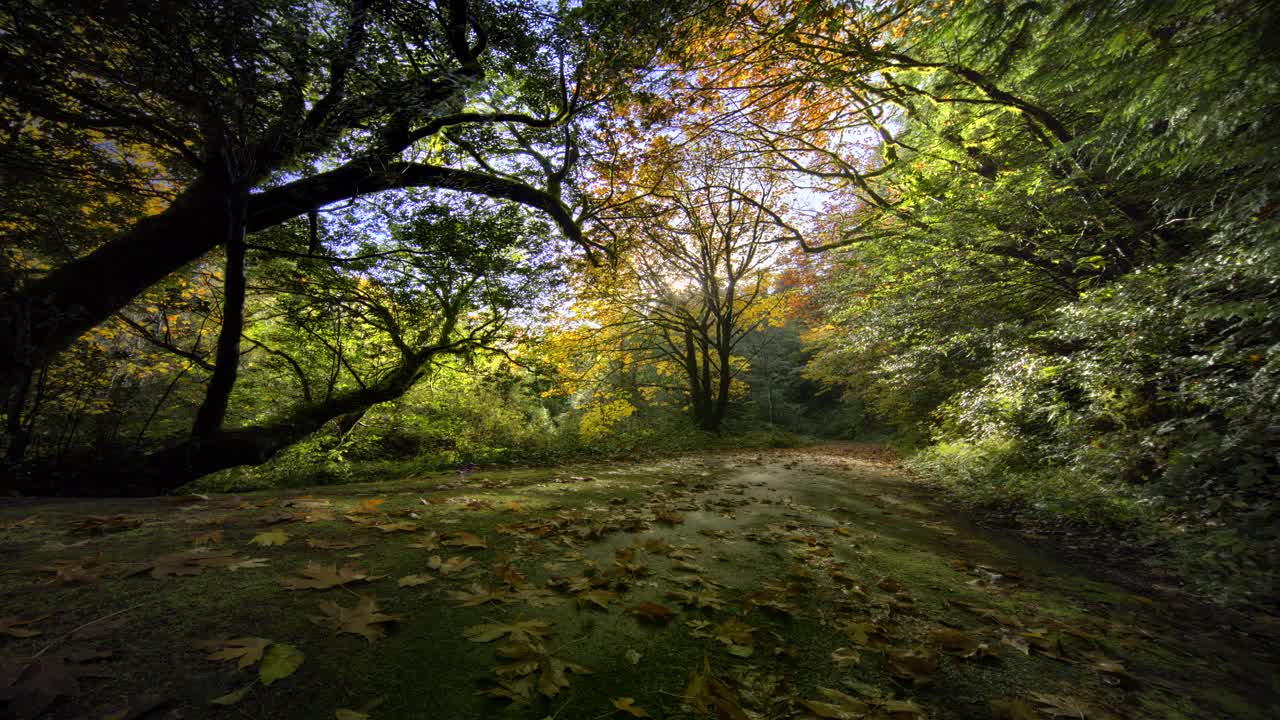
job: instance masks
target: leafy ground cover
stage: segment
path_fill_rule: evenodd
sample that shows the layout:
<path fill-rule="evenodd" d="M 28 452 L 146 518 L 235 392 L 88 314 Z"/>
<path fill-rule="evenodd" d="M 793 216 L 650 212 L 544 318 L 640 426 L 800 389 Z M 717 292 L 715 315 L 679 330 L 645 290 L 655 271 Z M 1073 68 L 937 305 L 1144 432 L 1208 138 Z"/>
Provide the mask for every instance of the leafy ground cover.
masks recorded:
<path fill-rule="evenodd" d="M 987 534 L 912 486 L 886 455 L 866 446 L 730 452 L 639 463 L 411 476 L 392 481 L 301 490 L 129 500 L 8 501 L 0 511 L 0 700 L 13 717 L 100 718 L 730 718 L 1262 718 L 1280 715 L 1273 617 L 1218 614 L 1119 583 L 1009 537 Z"/>

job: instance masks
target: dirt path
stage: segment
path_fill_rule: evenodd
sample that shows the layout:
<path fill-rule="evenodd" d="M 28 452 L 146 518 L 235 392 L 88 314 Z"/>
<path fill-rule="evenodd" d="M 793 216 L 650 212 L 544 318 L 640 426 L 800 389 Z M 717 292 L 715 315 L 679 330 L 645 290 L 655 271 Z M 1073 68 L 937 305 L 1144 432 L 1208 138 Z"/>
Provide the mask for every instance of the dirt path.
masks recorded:
<path fill-rule="evenodd" d="M 631 718 L 895 718 L 1267 718 L 1280 716 L 1275 659 L 1258 630 L 1223 627 L 1054 560 L 1039 550 L 976 529 L 946 507 L 938 507 L 868 448 L 832 446 L 800 450 L 731 453 L 636 464 L 413 477 L 363 485 L 197 498 L 11 504 L 0 510 L 0 698 L 10 715 L 100 718 Z"/>

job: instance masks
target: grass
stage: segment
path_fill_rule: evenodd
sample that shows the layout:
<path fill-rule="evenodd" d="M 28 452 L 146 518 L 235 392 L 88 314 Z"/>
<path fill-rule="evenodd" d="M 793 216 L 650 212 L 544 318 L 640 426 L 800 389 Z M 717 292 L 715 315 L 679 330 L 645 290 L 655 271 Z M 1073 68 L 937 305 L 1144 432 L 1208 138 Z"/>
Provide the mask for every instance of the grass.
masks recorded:
<path fill-rule="evenodd" d="M 1266 686 L 1268 659 L 1237 636 L 1222 637 L 1203 619 L 1062 564 L 1008 538 L 984 533 L 922 495 L 894 467 L 850 448 L 820 447 L 787 450 L 735 451 L 638 462 L 459 473 L 417 472 L 392 480 L 297 490 L 275 489 L 184 503 L 171 499 L 15 502 L 0 509 L 0 617 L 39 611 L 38 637 L 0 637 L 0 653 L 17 663 L 47 647 L 50 658 L 75 647 L 109 649 L 111 656 L 91 664 L 111 672 L 109 678 L 84 678 L 79 698 L 57 698 L 52 717 L 106 717 L 125 708 L 136 714 L 156 701 L 188 718 L 327 718 L 340 709 L 367 709 L 373 718 L 627 718 L 612 702 L 628 696 L 655 718 L 703 718 L 685 687 L 706 666 L 727 684 L 733 702 L 765 717 L 797 717 L 825 686 L 861 697 L 912 700 L 931 718 L 989 718 L 989 701 L 1044 693 L 1087 701 L 1096 717 L 1273 717 L 1278 708 L 1275 688 Z M 539 618 L 553 626 L 545 650 L 592 669 L 553 696 L 518 705 L 476 693 L 492 686 L 499 643 L 473 643 L 462 635 L 466 626 Z M 253 672 L 210 660 L 190 642 L 219 636 L 256 636 L 294 645 L 307 655 L 298 671 L 268 687 L 256 685 L 239 704 L 227 709 L 207 702 L 252 682 Z M 607 578 L 619 598 L 605 610 L 583 606 L 571 593 L 555 592 L 547 608 L 516 602 L 463 608 L 450 594 L 476 582 L 499 586 L 504 565 L 511 565 L 536 589 L 557 577 Z M 224 534 L 216 549 L 269 560 L 266 568 L 232 571 L 215 567 L 191 577 L 125 576 L 126 566 L 191 546 L 191 537 L 215 529 Z M 926 685 L 895 675 L 885 648 L 848 630 L 850 623 L 880 627 L 891 649 L 939 653 L 929 632 L 950 626 L 984 642 L 995 658 L 963 659 L 942 654 Z M 325 599 L 351 606 L 360 592 L 374 592 L 385 611 L 404 616 L 376 643 L 312 623 Z M 385 579 L 320 591 L 285 592 L 277 580 L 310 562 L 356 563 Z M 98 585 L 48 585 L 50 562 L 100 555 L 108 570 Z M 725 607 L 714 611 L 682 608 L 666 595 L 683 575 L 718 583 Z M 143 520 L 136 528 L 91 537 L 71 531 L 86 516 L 117 514 Z M 714 628 L 732 618 L 755 628 L 750 657 L 733 656 Z M 474 533 L 488 540 L 485 549 L 411 548 L 428 533 Z M 386 533 L 344 518 L 369 500 L 382 500 L 358 518 L 417 523 L 418 533 Z M 623 611 L 642 602 L 661 603 L 679 614 L 666 626 L 642 623 Z M 629 549 L 651 574 L 624 582 L 612 575 L 617 551 Z M 95 639 L 59 641 L 60 636 L 106 615 L 122 623 Z M 448 577 L 429 568 L 430 556 L 464 555 L 475 561 L 469 570 Z M 1053 639 L 1056 657 L 1003 643 L 1031 631 Z M 656 539 L 684 549 L 700 572 L 684 569 L 666 552 L 636 548 Z M 249 539 L 280 527 L 291 537 L 283 547 L 257 547 Z M 347 551 L 308 550 L 306 539 L 368 543 Z M 790 617 L 748 601 L 759 592 L 793 607 Z M 1017 618 L 1015 627 L 997 626 L 959 603 Z M 326 502 L 332 519 L 282 518 Z M 435 580 L 421 587 L 398 588 L 397 577 L 428 574 Z M 861 661 L 843 667 L 831 658 L 838 647 L 856 650 Z M 1123 673 L 1099 670 L 1099 658 L 1123 664 Z"/>

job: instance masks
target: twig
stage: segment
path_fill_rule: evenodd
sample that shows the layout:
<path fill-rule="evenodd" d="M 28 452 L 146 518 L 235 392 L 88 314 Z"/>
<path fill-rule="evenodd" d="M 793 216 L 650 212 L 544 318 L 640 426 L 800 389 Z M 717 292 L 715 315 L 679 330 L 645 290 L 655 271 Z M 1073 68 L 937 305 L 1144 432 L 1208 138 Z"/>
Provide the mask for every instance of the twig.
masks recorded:
<path fill-rule="evenodd" d="M 88 627 L 104 621 L 118 615 L 125 613 L 142 606 L 148 603 L 139 603 L 132 606 L 109 614 L 88 622 L 68 632 L 54 640 L 38 652 L 31 656 L 31 659 L 35 659 L 82 630 Z"/>

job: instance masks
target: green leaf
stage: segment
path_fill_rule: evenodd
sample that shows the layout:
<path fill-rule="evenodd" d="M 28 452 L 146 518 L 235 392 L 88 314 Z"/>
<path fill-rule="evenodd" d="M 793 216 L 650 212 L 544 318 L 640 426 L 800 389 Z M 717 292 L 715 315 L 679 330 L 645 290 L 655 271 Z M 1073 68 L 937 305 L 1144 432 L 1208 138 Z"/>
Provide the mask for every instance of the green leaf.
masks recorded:
<path fill-rule="evenodd" d="M 294 646 L 286 644 L 274 644 L 269 649 L 261 664 L 259 680 L 265 685 L 269 685 L 294 673 L 305 659 L 304 653 Z"/>

